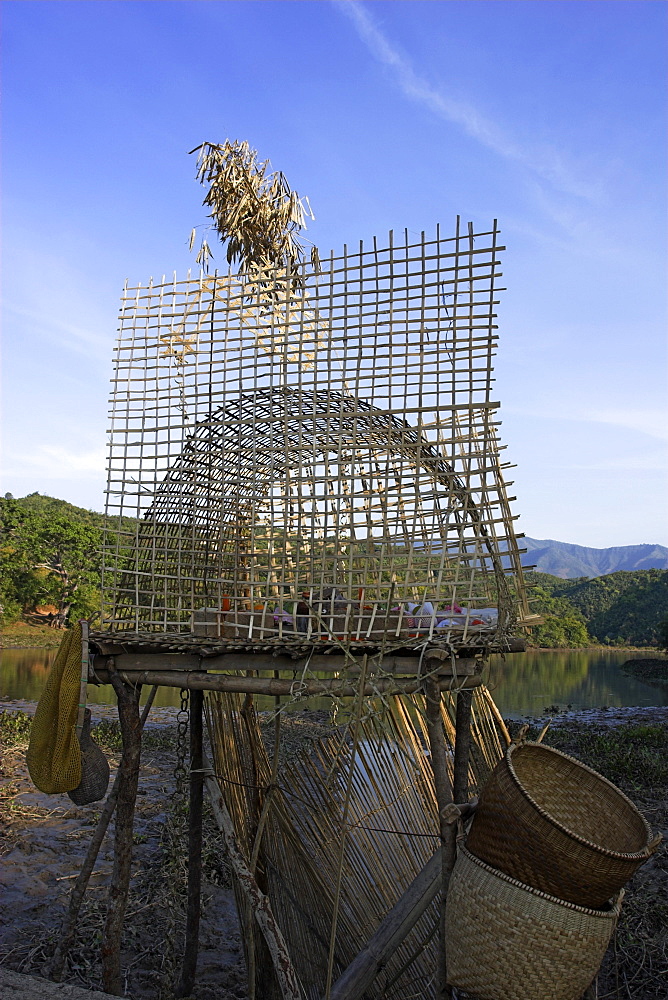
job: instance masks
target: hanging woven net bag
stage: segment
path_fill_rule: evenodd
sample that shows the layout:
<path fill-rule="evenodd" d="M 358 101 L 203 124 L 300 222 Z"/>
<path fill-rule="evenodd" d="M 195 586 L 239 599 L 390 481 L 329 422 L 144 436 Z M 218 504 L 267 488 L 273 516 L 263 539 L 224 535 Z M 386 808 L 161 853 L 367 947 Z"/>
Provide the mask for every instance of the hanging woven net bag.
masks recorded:
<path fill-rule="evenodd" d="M 81 780 L 81 751 L 76 731 L 81 681 L 81 650 L 82 634 L 81 627 L 78 623 L 65 633 L 38 704 L 32 724 L 26 760 L 31 779 L 38 789 L 49 794 L 67 792 L 77 787 Z"/>
<path fill-rule="evenodd" d="M 99 746 L 95 743 L 90 734 L 91 714 L 90 710 L 86 708 L 84 723 L 79 740 L 81 752 L 81 780 L 78 786 L 68 792 L 69 798 L 76 804 L 80 806 L 100 800 L 105 796 L 109 782 L 110 772 L 108 761 Z"/>

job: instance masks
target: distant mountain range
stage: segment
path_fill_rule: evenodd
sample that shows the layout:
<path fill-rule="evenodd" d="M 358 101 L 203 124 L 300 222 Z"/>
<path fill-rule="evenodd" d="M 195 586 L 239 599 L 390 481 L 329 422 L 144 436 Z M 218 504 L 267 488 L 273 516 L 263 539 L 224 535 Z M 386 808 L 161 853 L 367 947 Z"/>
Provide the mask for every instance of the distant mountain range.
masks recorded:
<path fill-rule="evenodd" d="M 668 569 L 668 548 L 660 545 L 645 544 L 613 547 L 600 549 L 581 546 L 548 539 L 540 540 L 527 537 L 519 540 L 520 547 L 528 550 L 522 556 L 522 563 L 526 566 L 534 566 L 537 572 L 545 573 L 564 579 L 583 577 L 592 578 L 620 571 L 630 571 L 654 569 Z"/>

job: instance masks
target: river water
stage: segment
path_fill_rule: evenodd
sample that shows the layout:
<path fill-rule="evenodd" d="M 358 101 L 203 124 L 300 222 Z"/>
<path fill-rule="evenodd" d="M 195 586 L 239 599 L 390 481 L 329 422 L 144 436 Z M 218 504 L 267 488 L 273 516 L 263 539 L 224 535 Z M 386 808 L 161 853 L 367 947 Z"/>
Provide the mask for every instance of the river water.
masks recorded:
<path fill-rule="evenodd" d="M 657 653 L 593 649 L 579 650 L 547 650 L 508 655 L 504 661 L 499 656 L 491 658 L 487 680 L 495 700 L 505 717 L 540 716 L 546 708 L 554 712 L 555 708 L 579 710 L 588 708 L 668 705 L 668 690 L 649 686 L 622 672 L 619 666 L 631 657 L 653 656 Z M 37 648 L 0 650 L 0 699 L 38 700 L 56 651 Z M 110 704 L 116 701 L 111 686 L 97 686 L 90 684 L 88 688 L 88 700 L 92 703 Z M 155 703 L 158 707 L 179 706 L 178 690 L 163 687 L 158 690 Z M 324 708 L 330 703 L 325 699 L 312 699 L 309 706 Z"/>

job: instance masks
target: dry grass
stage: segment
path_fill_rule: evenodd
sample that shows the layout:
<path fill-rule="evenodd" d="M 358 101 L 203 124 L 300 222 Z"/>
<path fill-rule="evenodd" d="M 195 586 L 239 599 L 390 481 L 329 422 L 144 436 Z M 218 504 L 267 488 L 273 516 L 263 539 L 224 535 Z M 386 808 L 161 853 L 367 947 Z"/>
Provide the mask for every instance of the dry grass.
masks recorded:
<path fill-rule="evenodd" d="M 4 626 L 0 630 L 0 647 L 5 648 L 29 648 L 33 647 L 52 648 L 57 648 L 67 631 L 42 625 L 35 625 L 24 622 L 19 622 Z"/>
<path fill-rule="evenodd" d="M 598 1000 L 665 1000 L 668 995 L 668 850 L 665 840 L 660 849 L 637 873 L 627 887 L 619 925 L 591 994 Z M 570 723 L 548 731 L 545 742 L 581 760 L 615 783 L 636 803 L 654 829 L 668 833 L 668 724 L 643 725 L 631 724 L 609 728 Z"/>

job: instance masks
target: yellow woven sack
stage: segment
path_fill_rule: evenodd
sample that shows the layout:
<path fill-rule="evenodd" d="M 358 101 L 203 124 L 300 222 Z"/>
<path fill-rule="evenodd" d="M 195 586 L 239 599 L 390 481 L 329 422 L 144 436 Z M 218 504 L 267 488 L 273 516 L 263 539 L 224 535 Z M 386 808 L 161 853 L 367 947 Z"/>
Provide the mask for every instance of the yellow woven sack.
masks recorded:
<path fill-rule="evenodd" d="M 81 645 L 82 639 L 81 624 L 77 625 L 67 631 L 61 643 L 34 716 L 26 759 L 30 777 L 37 788 L 46 793 L 57 793 L 70 791 L 78 786 L 81 780 L 81 752 L 76 730 L 81 677 Z"/>

